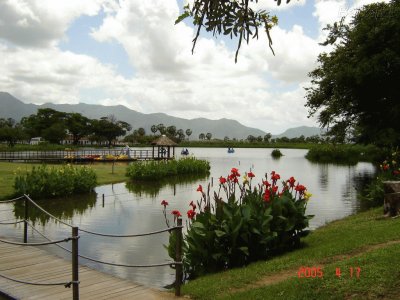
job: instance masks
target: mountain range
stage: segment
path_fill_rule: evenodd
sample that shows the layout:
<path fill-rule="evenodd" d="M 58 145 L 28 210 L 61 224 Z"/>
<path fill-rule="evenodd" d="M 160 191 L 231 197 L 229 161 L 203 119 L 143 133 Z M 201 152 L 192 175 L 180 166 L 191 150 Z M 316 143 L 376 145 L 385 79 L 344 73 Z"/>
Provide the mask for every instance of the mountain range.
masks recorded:
<path fill-rule="evenodd" d="M 184 131 L 189 128 L 192 130 L 191 139 L 197 139 L 200 133 L 211 133 L 213 138 L 223 139 L 225 137 L 240 139 L 246 139 L 249 135 L 258 136 L 263 136 L 267 133 L 259 129 L 248 127 L 235 120 L 225 119 L 214 120 L 203 118 L 187 119 L 175 117 L 162 113 L 156 113 L 146 114 L 135 111 L 121 105 L 113 106 L 107 106 L 81 103 L 77 104 L 59 104 L 47 103 L 40 105 L 25 103 L 6 92 L 0 92 L 0 118 L 12 118 L 19 122 L 22 117 L 37 113 L 37 110 L 41 108 L 51 108 L 58 111 L 67 112 L 77 112 L 91 119 L 98 119 L 109 115 L 113 115 L 119 120 L 127 122 L 132 125 L 132 129 L 143 127 L 147 133 L 151 133 L 150 127 L 161 123 L 167 126 L 175 125 L 177 129 L 183 129 Z M 272 137 L 277 137 L 286 136 L 290 138 L 302 135 L 306 137 L 320 133 L 320 129 L 316 127 L 303 127 L 292 128 L 279 135 Z"/>

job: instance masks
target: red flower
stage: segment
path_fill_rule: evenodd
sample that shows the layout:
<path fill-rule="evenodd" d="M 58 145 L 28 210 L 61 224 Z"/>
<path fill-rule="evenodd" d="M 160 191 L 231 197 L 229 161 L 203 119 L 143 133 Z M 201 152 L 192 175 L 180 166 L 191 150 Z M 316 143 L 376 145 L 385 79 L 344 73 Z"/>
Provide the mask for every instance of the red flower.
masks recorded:
<path fill-rule="evenodd" d="M 170 204 L 165 200 L 162 200 L 161 205 L 163 205 L 165 207 Z"/>
<path fill-rule="evenodd" d="M 271 197 L 270 192 L 270 190 L 266 190 L 264 194 L 263 198 L 265 202 L 269 202 L 270 200 L 270 195 Z"/>
<path fill-rule="evenodd" d="M 240 175 L 237 168 L 232 168 L 231 171 L 231 175 L 235 177 L 239 177 Z"/>
<path fill-rule="evenodd" d="M 293 188 L 294 186 L 294 184 L 296 180 L 295 181 L 294 177 L 289 177 L 291 178 L 286 181 L 290 184 L 288 185 Z"/>
<path fill-rule="evenodd" d="M 219 179 L 220 184 L 222 184 L 226 183 L 227 180 L 225 180 L 227 179 L 221 176 Z"/>
<path fill-rule="evenodd" d="M 400 173 L 400 171 L 398 170 L 394 170 L 393 173 L 395 175 L 399 175 Z"/>
<path fill-rule="evenodd" d="M 193 210 L 195 210 L 196 209 L 196 205 L 192 200 L 189 205 L 192 206 Z"/>
<path fill-rule="evenodd" d="M 174 215 L 174 217 L 180 217 L 181 216 L 181 212 L 180 214 L 179 210 L 174 210 L 170 213 Z"/>
<path fill-rule="evenodd" d="M 246 175 L 250 178 L 254 178 L 255 177 L 254 173 L 250 172 Z"/>
<path fill-rule="evenodd" d="M 278 180 L 279 178 L 280 180 L 280 175 L 274 172 L 273 171 L 273 175 L 271 172 L 271 179 L 274 181 Z"/>
<path fill-rule="evenodd" d="M 238 183 L 238 178 L 236 177 L 234 177 L 233 180 L 234 183 Z"/>
<path fill-rule="evenodd" d="M 272 191 L 275 195 L 278 189 L 278 186 L 274 186 L 272 187 Z"/>
<path fill-rule="evenodd" d="M 202 193 L 203 191 L 202 185 L 199 185 L 197 189 L 197 191 Z"/>
<path fill-rule="evenodd" d="M 195 217 L 196 213 L 194 210 L 188 210 L 187 213 L 187 215 L 189 219 L 193 219 Z"/>
<path fill-rule="evenodd" d="M 266 180 L 265 182 L 264 180 L 262 181 L 264 185 L 268 188 L 268 187 L 272 185 Z"/>
<path fill-rule="evenodd" d="M 303 185 L 298 184 L 295 188 L 295 190 L 299 192 L 301 194 L 303 194 L 306 189 L 307 188 Z"/>

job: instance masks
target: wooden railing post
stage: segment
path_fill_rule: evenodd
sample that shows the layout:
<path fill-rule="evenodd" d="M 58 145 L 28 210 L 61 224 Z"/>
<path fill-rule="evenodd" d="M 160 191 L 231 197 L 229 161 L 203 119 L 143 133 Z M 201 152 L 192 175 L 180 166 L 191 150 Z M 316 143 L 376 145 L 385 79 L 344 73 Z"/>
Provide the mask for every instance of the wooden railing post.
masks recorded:
<path fill-rule="evenodd" d="M 28 241 L 28 216 L 29 212 L 28 210 L 29 200 L 28 200 L 25 195 L 24 208 L 24 243 L 27 243 Z"/>
<path fill-rule="evenodd" d="M 72 278 L 73 296 L 73 300 L 79 300 L 79 260 L 78 253 L 79 249 L 78 244 L 79 236 L 78 231 L 78 227 L 72 227 Z"/>
<path fill-rule="evenodd" d="M 183 237 L 182 236 L 182 227 L 181 227 L 177 229 L 176 230 L 176 258 L 175 260 L 178 264 L 175 265 L 176 274 L 175 277 L 175 296 L 180 296 L 181 294 L 181 286 L 183 278 L 182 254 Z M 182 226 L 182 219 L 178 217 L 177 222 L 177 226 Z"/>

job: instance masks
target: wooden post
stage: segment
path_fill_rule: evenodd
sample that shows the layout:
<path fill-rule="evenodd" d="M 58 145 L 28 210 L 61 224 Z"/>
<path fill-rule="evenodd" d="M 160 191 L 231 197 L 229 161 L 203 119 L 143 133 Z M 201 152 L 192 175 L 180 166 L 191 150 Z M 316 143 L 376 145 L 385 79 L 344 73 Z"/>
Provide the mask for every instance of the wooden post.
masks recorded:
<path fill-rule="evenodd" d="M 104 192 L 102 195 L 102 207 L 104 207 L 105 197 Z"/>
<path fill-rule="evenodd" d="M 181 287 L 183 276 L 183 267 L 181 263 L 182 263 L 182 248 L 183 240 L 182 233 L 182 229 L 181 227 L 177 229 L 176 230 L 176 257 L 175 262 L 180 263 L 175 265 L 176 274 L 175 279 L 175 296 L 180 296 L 181 294 Z M 182 220 L 181 218 L 177 218 L 177 226 L 182 226 Z"/>
<path fill-rule="evenodd" d="M 25 199 L 24 206 L 24 243 L 27 243 L 28 239 L 27 235 L 28 231 L 28 217 L 29 213 L 28 209 L 29 201 L 26 197 Z"/>
<path fill-rule="evenodd" d="M 79 263 L 78 250 L 79 252 L 78 241 L 79 237 L 78 232 L 78 227 L 72 227 L 72 277 L 73 285 L 72 283 L 73 289 L 73 300 L 79 300 Z"/>

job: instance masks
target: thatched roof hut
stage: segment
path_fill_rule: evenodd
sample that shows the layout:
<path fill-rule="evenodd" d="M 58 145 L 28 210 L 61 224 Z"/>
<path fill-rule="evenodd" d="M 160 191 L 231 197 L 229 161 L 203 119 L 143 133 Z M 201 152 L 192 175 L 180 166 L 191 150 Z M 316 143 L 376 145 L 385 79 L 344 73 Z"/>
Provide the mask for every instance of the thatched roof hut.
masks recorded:
<path fill-rule="evenodd" d="M 151 143 L 153 146 L 153 152 L 152 154 L 154 159 L 169 159 L 174 157 L 175 153 L 175 147 L 177 143 L 171 140 L 171 139 L 164 135 L 162 135 L 155 140 Z M 157 147 L 157 154 L 155 151 L 155 147 Z M 172 149 L 172 154 L 171 151 L 171 147 Z"/>

